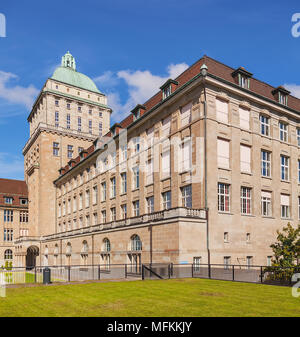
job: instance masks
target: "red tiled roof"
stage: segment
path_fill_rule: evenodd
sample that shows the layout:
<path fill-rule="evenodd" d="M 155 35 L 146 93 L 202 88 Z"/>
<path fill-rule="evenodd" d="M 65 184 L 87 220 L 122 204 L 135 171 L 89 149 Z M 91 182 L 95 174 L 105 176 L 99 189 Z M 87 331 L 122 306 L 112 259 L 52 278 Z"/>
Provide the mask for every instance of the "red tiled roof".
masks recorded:
<path fill-rule="evenodd" d="M 199 74 L 201 66 L 204 64 L 208 67 L 208 74 L 210 74 L 223 79 L 231 83 L 237 85 L 232 74 L 236 69 L 235 69 L 224 64 L 205 55 L 192 65 L 181 74 L 175 79 L 178 83 L 176 90 L 178 89 L 189 81 L 194 77 Z M 278 102 L 272 93 L 272 91 L 277 88 L 270 85 L 252 77 L 251 82 L 250 91 L 254 93 L 265 97 L 277 103 Z M 162 91 L 160 91 L 143 104 L 146 108 L 145 114 L 151 109 L 162 101 Z M 300 112 L 300 99 L 297 98 L 289 94 L 288 103 L 288 107 L 295 110 Z M 133 122 L 133 116 L 134 115 L 130 114 L 119 123 L 123 128 L 128 128 Z M 110 130 L 104 137 L 111 137 L 111 133 Z M 78 156 L 75 160 L 76 160 L 76 164 L 81 160 Z M 88 148 L 89 154 L 95 150 L 89 151 L 92 147 Z M 68 171 L 69 167 L 68 165 L 64 168 Z"/>
<path fill-rule="evenodd" d="M 0 178 L 0 205 L 11 206 L 7 204 L 5 204 L 4 199 L 6 197 L 13 197 L 13 201 L 12 206 L 21 206 L 20 203 L 20 198 L 28 198 L 28 190 L 27 185 L 25 181 L 8 179 L 4 179 Z"/>

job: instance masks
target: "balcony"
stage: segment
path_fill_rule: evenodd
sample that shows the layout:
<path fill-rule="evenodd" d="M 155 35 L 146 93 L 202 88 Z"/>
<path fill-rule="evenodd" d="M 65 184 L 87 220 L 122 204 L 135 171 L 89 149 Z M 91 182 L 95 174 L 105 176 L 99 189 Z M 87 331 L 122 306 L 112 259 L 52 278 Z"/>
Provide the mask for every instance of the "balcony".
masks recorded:
<path fill-rule="evenodd" d="M 189 219 L 194 221 L 201 220 L 201 222 L 206 222 L 206 214 L 205 210 L 201 209 L 192 209 L 180 207 L 144 215 L 115 221 L 77 229 L 69 231 L 48 235 L 43 237 L 43 239 L 57 239 L 71 236 L 75 236 L 88 233 L 95 233 L 110 229 L 126 227 L 129 227 L 133 225 L 144 224 L 149 224 L 159 221 L 165 221 L 175 219 L 177 220 L 182 219 L 186 220 Z"/>

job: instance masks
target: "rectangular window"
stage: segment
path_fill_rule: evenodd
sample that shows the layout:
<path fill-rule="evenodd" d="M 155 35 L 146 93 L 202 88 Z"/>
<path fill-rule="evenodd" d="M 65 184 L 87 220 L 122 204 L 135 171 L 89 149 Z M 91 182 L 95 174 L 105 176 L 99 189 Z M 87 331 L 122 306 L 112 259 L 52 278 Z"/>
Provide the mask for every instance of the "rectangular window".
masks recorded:
<path fill-rule="evenodd" d="M 238 76 L 239 86 L 243 88 L 248 89 L 250 88 L 250 79 L 248 77 L 241 75 L 243 74 L 238 74 Z"/>
<path fill-rule="evenodd" d="M 184 172 L 192 170 L 191 169 L 192 164 L 191 161 L 192 156 L 191 155 L 191 141 L 192 140 L 188 139 L 181 144 L 180 149 L 180 172 Z"/>
<path fill-rule="evenodd" d="M 132 171 L 133 171 L 133 189 L 138 189 L 140 185 L 139 182 L 139 167 L 134 167 Z"/>
<path fill-rule="evenodd" d="M 79 209 L 81 210 L 83 207 L 83 196 L 81 192 L 79 195 Z"/>
<path fill-rule="evenodd" d="M 70 110 L 71 108 L 71 104 L 69 103 L 67 103 L 67 109 Z"/>
<path fill-rule="evenodd" d="M 168 178 L 170 175 L 170 151 L 166 151 L 161 154 L 162 168 L 162 179 Z"/>
<path fill-rule="evenodd" d="M 55 106 L 57 106 L 58 108 L 59 104 L 59 100 L 55 100 Z"/>
<path fill-rule="evenodd" d="M 300 183 L 300 160 L 298 160 L 298 183 Z"/>
<path fill-rule="evenodd" d="M 279 136 L 281 137 L 279 137 L 281 141 L 286 142 L 288 141 L 288 125 L 286 123 L 280 122 L 279 123 Z"/>
<path fill-rule="evenodd" d="M 56 111 L 55 114 L 55 127 L 59 127 L 59 112 Z"/>
<path fill-rule="evenodd" d="M 163 89 L 163 99 L 165 99 L 171 95 L 171 85 L 167 86 L 167 87 Z"/>
<path fill-rule="evenodd" d="M 73 198 L 73 212 L 76 212 L 77 210 L 77 200 L 75 195 Z"/>
<path fill-rule="evenodd" d="M 139 216 L 140 214 L 140 209 L 139 200 L 135 201 L 133 203 L 133 215 L 135 216 Z"/>
<path fill-rule="evenodd" d="M 127 176 L 126 172 L 122 173 L 121 174 L 121 194 L 123 194 L 127 193 Z"/>
<path fill-rule="evenodd" d="M 92 134 L 92 120 L 89 120 L 89 133 Z"/>
<path fill-rule="evenodd" d="M 70 129 L 71 119 L 70 118 L 70 114 L 67 114 L 67 129 Z"/>
<path fill-rule="evenodd" d="M 240 127 L 244 129 L 249 130 L 250 128 L 250 111 L 247 109 L 245 109 L 241 107 L 239 109 L 240 123 Z"/>
<path fill-rule="evenodd" d="M 247 215 L 251 214 L 251 188 L 245 187 L 241 187 L 241 213 L 243 214 L 247 214 Z"/>
<path fill-rule="evenodd" d="M 263 150 L 261 150 L 261 175 L 264 177 L 271 177 L 271 153 L 267 151 Z"/>
<path fill-rule="evenodd" d="M 153 172 L 154 168 L 153 167 L 153 162 L 154 162 L 152 158 L 146 161 L 146 185 L 154 184 L 153 183 L 153 178 L 154 180 Z"/>
<path fill-rule="evenodd" d="M 93 188 L 93 205 L 97 204 L 98 200 L 98 188 L 99 187 L 95 186 Z"/>
<path fill-rule="evenodd" d="M 4 200 L 5 200 L 5 204 L 12 204 L 13 202 L 13 198 L 11 197 L 5 197 Z"/>
<path fill-rule="evenodd" d="M 99 136 L 102 136 L 102 123 L 99 123 Z"/>
<path fill-rule="evenodd" d="M 181 108 L 181 127 L 183 127 L 187 125 L 191 122 L 191 117 L 192 103 L 190 103 Z"/>
<path fill-rule="evenodd" d="M 133 145 L 133 154 L 136 154 L 140 152 L 140 137 L 135 137 L 132 139 Z"/>
<path fill-rule="evenodd" d="M 222 101 L 224 100 L 216 99 L 216 117 L 218 121 L 222 122 L 227 124 L 228 122 L 228 102 Z"/>
<path fill-rule="evenodd" d="M 102 218 L 102 223 L 106 223 L 106 210 L 104 210 L 101 212 Z"/>
<path fill-rule="evenodd" d="M 253 257 L 251 256 L 247 256 L 247 266 L 249 270 L 253 264 Z"/>
<path fill-rule="evenodd" d="M 55 142 L 53 142 L 53 155 L 55 156 L 59 156 L 59 143 Z"/>
<path fill-rule="evenodd" d="M 261 212 L 262 216 L 270 216 L 272 215 L 271 198 L 272 197 L 271 192 L 262 191 L 261 194 Z"/>
<path fill-rule="evenodd" d="M 147 213 L 150 214 L 154 212 L 154 196 L 152 196 L 147 198 L 146 197 L 147 205 Z"/>
<path fill-rule="evenodd" d="M 116 208 L 114 207 L 112 208 L 111 209 L 111 221 L 116 221 Z"/>
<path fill-rule="evenodd" d="M 281 218 L 289 218 L 290 214 L 290 196 L 288 195 L 281 194 Z"/>
<path fill-rule="evenodd" d="M 6 229 L 5 227 L 4 232 L 4 241 L 13 241 L 13 229 Z"/>
<path fill-rule="evenodd" d="M 281 180 L 286 181 L 290 180 L 289 179 L 289 157 L 287 157 L 283 155 L 280 156 L 281 164 Z"/>
<path fill-rule="evenodd" d="M 152 128 L 147 129 L 147 135 L 146 139 L 147 143 L 147 148 L 151 147 L 153 145 L 154 141 L 154 127 L 150 127 Z"/>
<path fill-rule="evenodd" d="M 67 154 L 68 158 L 72 158 L 73 154 L 73 146 L 72 145 L 68 145 L 67 148 Z"/>
<path fill-rule="evenodd" d="M 278 95 L 279 103 L 280 103 L 287 106 L 288 96 L 279 92 Z"/>
<path fill-rule="evenodd" d="M 91 191 L 87 190 L 86 190 L 85 194 L 86 192 L 85 199 L 85 207 L 89 207 L 90 205 L 90 192 Z"/>
<path fill-rule="evenodd" d="M 127 145 L 125 145 L 121 147 L 121 154 L 120 158 L 121 156 L 120 160 L 121 162 L 126 160 L 127 158 Z"/>
<path fill-rule="evenodd" d="M 82 130 L 81 117 L 78 117 L 78 131 L 81 132 Z"/>
<path fill-rule="evenodd" d="M 116 196 L 116 178 L 114 177 L 110 180 L 111 184 L 111 189 L 110 198 L 115 198 Z"/>
<path fill-rule="evenodd" d="M 122 206 L 121 204 L 121 209 L 122 219 L 126 219 L 127 217 L 127 204 L 123 204 Z"/>
<path fill-rule="evenodd" d="M 4 210 L 4 222 L 13 222 L 13 210 Z"/>
<path fill-rule="evenodd" d="M 228 243 L 229 241 L 229 233 L 228 232 L 224 232 L 224 243 Z"/>
<path fill-rule="evenodd" d="M 231 257 L 229 256 L 225 256 L 224 259 L 224 269 L 227 269 L 225 270 L 229 269 L 231 262 Z"/>
<path fill-rule="evenodd" d="M 189 185 L 181 188 L 182 204 L 182 206 L 188 208 L 192 208 L 192 187 L 193 186 Z"/>
<path fill-rule="evenodd" d="M 241 172 L 247 173 L 251 173 L 251 149 L 249 146 L 241 145 L 240 146 L 240 164 Z"/>
<path fill-rule="evenodd" d="M 21 211 L 20 214 L 20 222 L 23 223 L 28 223 L 28 211 Z"/>
<path fill-rule="evenodd" d="M 95 213 L 93 215 L 93 225 L 97 225 L 98 223 L 98 215 L 99 214 Z"/>
<path fill-rule="evenodd" d="M 78 108 L 78 112 L 81 112 L 82 110 L 82 108 L 79 104 Z"/>
<path fill-rule="evenodd" d="M 297 128 L 297 142 L 299 148 L 300 146 L 300 128 Z"/>
<path fill-rule="evenodd" d="M 106 199 L 106 182 L 103 182 L 101 185 L 102 197 L 102 201 L 105 201 Z"/>
<path fill-rule="evenodd" d="M 229 169 L 229 143 L 230 145 L 229 141 L 221 139 L 218 139 L 217 142 L 217 153 L 218 167 L 222 168 Z"/>
<path fill-rule="evenodd" d="M 171 191 L 166 192 L 162 193 L 163 205 L 163 210 L 167 210 L 171 208 Z"/>
<path fill-rule="evenodd" d="M 263 115 L 260 115 L 260 131 L 262 135 L 269 136 L 270 134 L 270 119 L 267 117 Z"/>
<path fill-rule="evenodd" d="M 194 257 L 193 260 L 193 264 L 194 272 L 200 271 L 201 263 L 201 259 L 203 258 L 199 257 Z"/>
<path fill-rule="evenodd" d="M 230 185 L 221 183 L 218 183 L 218 211 L 223 212 L 229 212 L 230 210 Z"/>
<path fill-rule="evenodd" d="M 166 137 L 169 136 L 170 132 L 171 124 L 171 118 L 170 116 L 168 117 L 164 119 L 163 118 L 162 125 L 162 130 L 161 128 L 162 137 Z"/>
<path fill-rule="evenodd" d="M 272 264 L 272 256 L 267 256 L 267 266 L 271 266 Z"/>

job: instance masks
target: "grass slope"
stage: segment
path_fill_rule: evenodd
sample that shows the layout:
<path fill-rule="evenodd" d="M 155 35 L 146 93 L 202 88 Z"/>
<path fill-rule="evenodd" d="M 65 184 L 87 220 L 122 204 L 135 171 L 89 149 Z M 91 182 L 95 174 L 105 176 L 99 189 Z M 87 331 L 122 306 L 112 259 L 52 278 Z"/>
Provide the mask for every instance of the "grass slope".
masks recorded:
<path fill-rule="evenodd" d="M 300 298 L 294 298 L 291 294 L 291 287 L 282 287 L 211 280 L 191 279 L 174 280 L 117 282 L 68 285 L 27 287 L 7 289 L 7 298 L 0 298 L 0 316 L 115 316 L 121 317 L 132 316 L 168 316 L 176 316 L 180 317 L 191 316 L 300 316 Z"/>

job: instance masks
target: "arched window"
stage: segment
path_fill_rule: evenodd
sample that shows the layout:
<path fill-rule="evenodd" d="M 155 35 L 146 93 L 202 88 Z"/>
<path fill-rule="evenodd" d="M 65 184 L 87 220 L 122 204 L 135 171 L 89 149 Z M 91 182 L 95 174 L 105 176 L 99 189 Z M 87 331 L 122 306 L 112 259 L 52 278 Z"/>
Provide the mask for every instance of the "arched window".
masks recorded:
<path fill-rule="evenodd" d="M 106 237 L 103 241 L 102 250 L 105 252 L 110 252 L 111 250 L 110 240 L 107 238 Z"/>
<path fill-rule="evenodd" d="M 72 247 L 70 242 L 68 242 L 67 245 L 66 250 L 66 254 L 67 256 L 71 256 L 72 252 Z"/>
<path fill-rule="evenodd" d="M 58 255 L 59 253 L 59 249 L 57 244 L 56 243 L 54 250 L 54 255 Z"/>
<path fill-rule="evenodd" d="M 131 250 L 134 251 L 141 251 L 142 249 L 142 243 L 139 236 L 137 235 L 133 235 L 131 238 Z"/>
<path fill-rule="evenodd" d="M 7 260 L 11 260 L 13 259 L 13 255 L 12 250 L 8 249 L 6 251 L 5 249 L 4 255 L 4 259 Z"/>

